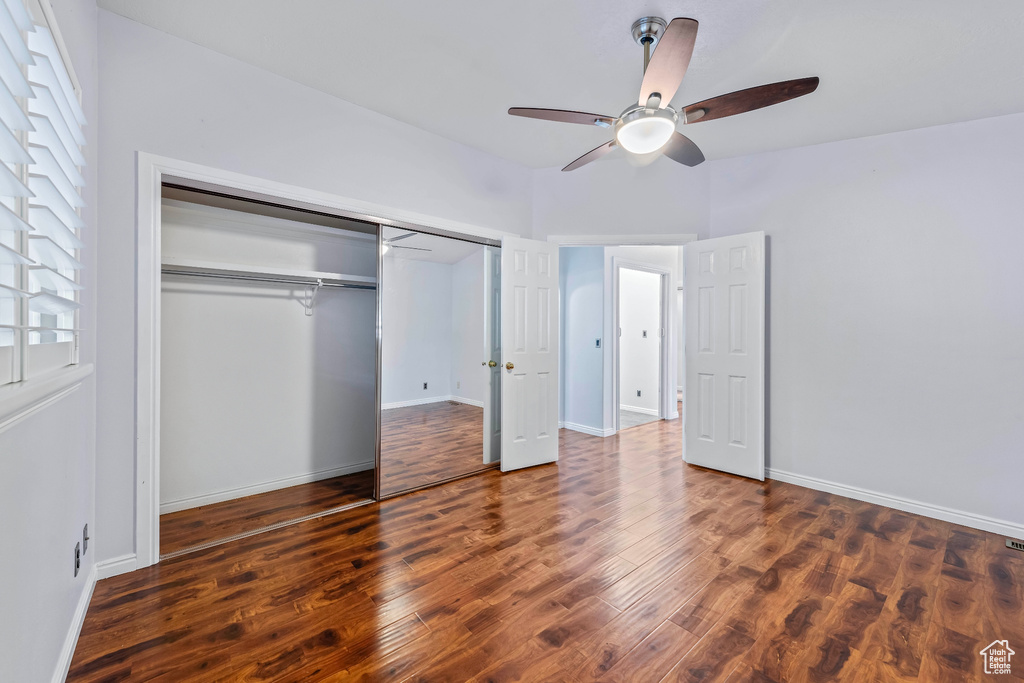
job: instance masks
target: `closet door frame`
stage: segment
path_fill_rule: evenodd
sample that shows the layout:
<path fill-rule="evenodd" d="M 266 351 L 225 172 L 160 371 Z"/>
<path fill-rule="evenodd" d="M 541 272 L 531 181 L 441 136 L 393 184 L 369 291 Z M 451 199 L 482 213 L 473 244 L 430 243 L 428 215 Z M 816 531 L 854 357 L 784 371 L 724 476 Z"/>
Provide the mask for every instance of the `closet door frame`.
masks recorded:
<path fill-rule="evenodd" d="M 135 335 L 135 365 L 134 448 L 129 460 L 112 463 L 116 468 L 133 468 L 134 500 L 117 502 L 123 508 L 134 504 L 134 549 L 97 565 L 97 577 L 102 579 L 156 564 L 159 560 L 160 308 L 161 276 L 161 192 L 164 183 L 280 206 L 332 215 L 374 225 L 384 225 L 498 246 L 504 232 L 399 209 L 144 152 L 139 150 L 136 154 L 136 228 Z M 379 476 L 379 426 L 380 334 L 378 317 L 377 428 L 376 480 Z M 379 493 L 379 482 L 375 482 L 374 497 Z M 380 268 L 380 250 L 378 245 L 378 273 Z M 378 313 L 380 296 L 378 284 Z"/>

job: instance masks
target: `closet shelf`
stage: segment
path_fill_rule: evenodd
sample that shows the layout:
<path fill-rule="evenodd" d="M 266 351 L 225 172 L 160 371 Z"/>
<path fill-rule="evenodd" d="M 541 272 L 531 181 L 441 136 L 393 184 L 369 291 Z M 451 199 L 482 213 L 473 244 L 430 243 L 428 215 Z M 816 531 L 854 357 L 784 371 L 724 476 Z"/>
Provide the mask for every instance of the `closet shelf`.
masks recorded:
<path fill-rule="evenodd" d="M 191 275 L 257 281 L 270 281 L 293 284 L 315 285 L 319 282 L 326 286 L 339 286 L 369 289 L 376 289 L 376 278 L 371 276 L 363 276 L 335 273 L 271 267 L 247 266 L 236 264 L 170 257 L 166 257 L 162 265 L 162 272 L 166 274 Z"/>

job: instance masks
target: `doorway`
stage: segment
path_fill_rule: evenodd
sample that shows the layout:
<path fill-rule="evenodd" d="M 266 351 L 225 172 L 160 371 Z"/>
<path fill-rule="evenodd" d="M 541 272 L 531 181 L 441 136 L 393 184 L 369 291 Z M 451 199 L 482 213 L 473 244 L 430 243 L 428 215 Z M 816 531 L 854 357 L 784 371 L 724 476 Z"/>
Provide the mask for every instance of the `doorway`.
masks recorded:
<path fill-rule="evenodd" d="M 617 431 L 668 418 L 671 411 L 666 407 L 675 399 L 672 381 L 666 375 L 670 365 L 668 356 L 670 352 L 668 322 L 670 318 L 667 308 L 669 300 L 670 272 L 642 264 L 633 264 L 616 258 L 614 264 L 615 367 L 616 391 L 615 409 Z"/>

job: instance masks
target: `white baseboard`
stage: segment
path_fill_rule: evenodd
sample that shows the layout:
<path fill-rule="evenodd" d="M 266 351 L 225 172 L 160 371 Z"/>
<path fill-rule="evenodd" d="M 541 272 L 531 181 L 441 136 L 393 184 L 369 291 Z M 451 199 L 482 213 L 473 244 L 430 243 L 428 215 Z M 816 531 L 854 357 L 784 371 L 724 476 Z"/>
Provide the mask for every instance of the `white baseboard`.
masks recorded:
<path fill-rule="evenodd" d="M 97 580 L 101 580 L 133 571 L 138 568 L 137 557 L 136 553 L 131 553 L 101 561 L 96 564 Z"/>
<path fill-rule="evenodd" d="M 678 392 L 682 392 L 684 390 L 684 386 L 680 385 L 679 384 L 676 388 L 677 393 Z"/>
<path fill-rule="evenodd" d="M 67 633 L 58 658 L 52 679 L 54 683 L 63 683 L 66 679 L 78 640 L 97 580 L 97 568 L 94 564 L 90 569 L 78 601 Z"/>
<path fill-rule="evenodd" d="M 381 404 L 381 409 L 384 410 L 422 405 L 451 401 L 483 408 L 483 401 L 452 395 L 443 395 L 405 401 L 386 403 Z"/>
<path fill-rule="evenodd" d="M 248 496 L 353 473 L 372 469 L 375 465 L 375 461 L 371 460 L 279 479 L 247 486 L 213 492 L 197 496 L 160 503 L 160 515 L 164 514 Z"/>
<path fill-rule="evenodd" d="M 381 409 L 383 410 L 422 405 L 447 401 L 451 399 L 450 395 L 435 396 L 418 399 L 386 403 L 381 403 Z"/>
<path fill-rule="evenodd" d="M 890 495 L 775 469 L 768 468 L 766 472 L 767 478 L 839 495 L 858 500 L 904 511 L 1014 538 L 1024 538 L 1024 525 L 945 507 Z"/>
<path fill-rule="evenodd" d="M 558 423 L 558 428 L 561 429 L 565 428 L 565 423 L 563 420 L 559 420 Z"/>
<path fill-rule="evenodd" d="M 646 408 L 631 406 L 624 404 L 620 404 L 620 410 L 626 410 L 631 412 L 635 412 L 655 416 L 661 415 L 658 409 Z"/>
<path fill-rule="evenodd" d="M 575 423 L 568 422 L 564 422 L 564 428 L 602 438 L 614 435 L 617 431 L 613 428 L 605 429 L 601 429 Z"/>

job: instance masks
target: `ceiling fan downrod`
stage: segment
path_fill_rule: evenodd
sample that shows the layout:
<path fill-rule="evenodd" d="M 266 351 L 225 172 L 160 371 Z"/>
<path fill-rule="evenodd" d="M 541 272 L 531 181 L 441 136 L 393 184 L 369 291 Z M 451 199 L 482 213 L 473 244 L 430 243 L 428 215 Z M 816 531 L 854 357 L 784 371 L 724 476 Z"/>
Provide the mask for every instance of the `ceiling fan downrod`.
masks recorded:
<path fill-rule="evenodd" d="M 645 74 L 653 51 L 664 32 L 667 26 L 665 20 L 659 17 L 642 17 L 632 24 L 631 30 L 634 40 L 644 48 L 644 72 Z"/>

